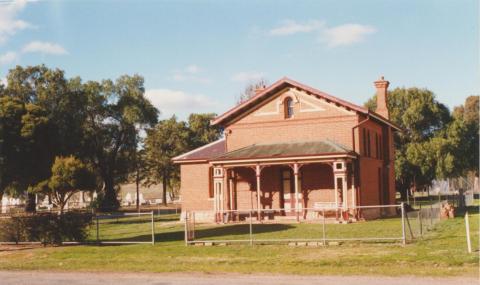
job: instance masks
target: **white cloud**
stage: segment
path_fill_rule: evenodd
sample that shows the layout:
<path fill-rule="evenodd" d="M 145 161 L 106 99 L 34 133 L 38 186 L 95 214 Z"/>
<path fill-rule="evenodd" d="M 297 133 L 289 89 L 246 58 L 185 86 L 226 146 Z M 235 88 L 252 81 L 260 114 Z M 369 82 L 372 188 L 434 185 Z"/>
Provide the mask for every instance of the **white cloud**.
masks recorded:
<path fill-rule="evenodd" d="M 201 68 L 198 66 L 194 64 L 187 66 L 185 69 L 186 72 L 191 74 L 195 74 L 201 71 Z"/>
<path fill-rule="evenodd" d="M 232 76 L 231 79 L 233 81 L 241 82 L 256 81 L 261 79 L 265 77 L 265 73 L 261 72 L 253 71 L 249 71 L 245 72 L 240 72 Z"/>
<path fill-rule="evenodd" d="M 269 31 L 269 34 L 273 36 L 282 36 L 291 35 L 299 33 L 306 33 L 314 31 L 319 29 L 324 26 L 324 22 L 316 20 L 311 20 L 305 23 L 299 23 L 293 20 L 285 20 L 281 26 L 274 28 Z"/>
<path fill-rule="evenodd" d="M 365 37 L 376 32 L 376 29 L 372 26 L 356 24 L 345 24 L 335 27 L 326 29 L 323 33 L 321 40 L 326 42 L 329 47 L 345 46 L 364 41 Z"/>
<path fill-rule="evenodd" d="M 17 60 L 18 58 L 18 56 L 16 52 L 10 51 L 5 53 L 1 55 L 0 56 L 0 64 L 1 64 L 5 65 L 13 62 Z"/>
<path fill-rule="evenodd" d="M 188 81 L 202 83 L 211 83 L 211 79 L 203 75 L 202 75 L 204 70 L 197 65 L 193 64 L 192 64 L 180 69 L 173 70 L 171 75 L 169 78 L 175 81 Z"/>
<path fill-rule="evenodd" d="M 32 41 L 23 47 L 22 52 L 25 53 L 40 53 L 45 54 L 60 55 L 64 55 L 69 53 L 60 45 L 55 43 L 36 41 Z"/>
<path fill-rule="evenodd" d="M 11 2 L 0 3 L 0 44 L 5 43 L 9 37 L 13 36 L 16 32 L 33 26 L 29 23 L 23 20 L 17 19 L 18 13 L 24 9 L 28 1 L 26 0 L 15 0 Z"/>
<path fill-rule="evenodd" d="M 174 114 L 181 117 L 190 113 L 207 112 L 213 112 L 219 109 L 220 104 L 216 101 L 202 94 L 190 94 L 180 90 L 162 89 L 150 89 L 145 91 L 145 96 L 151 101 L 153 105 L 161 111 L 162 117 L 166 118 L 171 116 Z"/>
<path fill-rule="evenodd" d="M 347 46 L 364 41 L 367 36 L 376 32 L 375 27 L 367 25 L 352 23 L 343 24 L 338 26 L 329 27 L 323 21 L 315 20 L 311 20 L 303 23 L 292 20 L 285 20 L 282 25 L 272 29 L 269 31 L 269 35 L 274 36 L 287 36 L 302 33 L 313 33 L 318 35 L 319 41 L 325 43 L 329 47 Z"/>
<path fill-rule="evenodd" d="M 0 78 L 0 84 L 4 84 L 2 85 L 7 86 L 8 82 L 6 77 L 2 77 L 4 78 Z"/>

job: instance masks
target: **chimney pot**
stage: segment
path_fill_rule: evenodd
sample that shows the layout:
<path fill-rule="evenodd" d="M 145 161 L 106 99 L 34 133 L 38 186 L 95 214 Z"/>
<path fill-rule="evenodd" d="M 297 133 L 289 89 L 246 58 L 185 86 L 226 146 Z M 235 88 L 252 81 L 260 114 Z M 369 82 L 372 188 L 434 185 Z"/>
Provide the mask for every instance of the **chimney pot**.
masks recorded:
<path fill-rule="evenodd" d="M 377 113 L 386 118 L 389 119 L 388 103 L 388 99 L 387 97 L 388 95 L 387 90 L 389 85 L 389 81 L 386 81 L 382 75 L 379 80 L 375 81 L 374 84 L 377 90 L 377 104 L 376 113 Z"/>
<path fill-rule="evenodd" d="M 265 90 L 265 86 L 262 86 L 255 89 L 255 95 L 257 95 Z"/>

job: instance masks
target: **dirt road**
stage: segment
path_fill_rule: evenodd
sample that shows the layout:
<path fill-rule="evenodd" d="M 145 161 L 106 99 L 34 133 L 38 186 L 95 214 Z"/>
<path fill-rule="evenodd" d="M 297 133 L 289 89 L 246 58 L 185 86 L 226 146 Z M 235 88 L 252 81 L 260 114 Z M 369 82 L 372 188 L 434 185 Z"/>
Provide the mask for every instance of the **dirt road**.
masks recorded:
<path fill-rule="evenodd" d="M 336 276 L 311 276 L 277 275 L 270 276 L 264 275 L 215 274 L 210 275 L 193 273 L 194 274 L 154 273 L 80 273 L 58 272 L 16 271 L 0 271 L 0 284 L 5 285 L 18 285 L 22 284 L 29 285 L 84 285 L 88 284 L 97 285 L 126 285 L 137 284 L 160 285 L 189 285 L 193 284 L 198 285 L 230 285 L 245 284 L 252 285 L 256 284 L 269 285 L 290 285 L 294 284 L 307 285 L 333 285 L 353 284 L 360 285 L 422 285 L 433 284 L 438 285 L 449 284 L 475 285 L 479 284 L 479 280 L 474 278 L 430 278 L 406 277 L 351 276 L 346 277 Z"/>

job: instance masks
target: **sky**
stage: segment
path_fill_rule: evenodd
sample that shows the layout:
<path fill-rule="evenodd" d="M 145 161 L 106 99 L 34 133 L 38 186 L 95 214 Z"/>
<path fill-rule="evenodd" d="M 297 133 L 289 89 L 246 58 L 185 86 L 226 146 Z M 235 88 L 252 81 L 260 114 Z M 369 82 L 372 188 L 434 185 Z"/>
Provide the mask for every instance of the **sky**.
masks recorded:
<path fill-rule="evenodd" d="M 237 98 L 247 84 L 263 78 L 272 83 L 285 76 L 356 104 L 361 105 L 375 93 L 373 82 L 383 75 L 391 83 L 390 88 L 415 86 L 432 90 L 440 101 L 450 108 L 462 104 L 467 96 L 480 93 L 479 24 L 479 1 L 473 0 L 398 1 L 394 0 L 334 1 L 244 1 L 210 0 L 150 1 L 142 0 L 116 1 L 110 0 L 86 1 L 22 1 L 0 0 L 0 80 L 4 81 L 9 69 L 17 65 L 45 64 L 49 67 L 63 69 L 68 77 L 80 76 L 84 81 L 91 80 L 114 79 L 124 74 L 141 74 L 145 79 L 146 95 L 161 112 L 161 119 L 175 115 L 184 120 L 189 113 L 208 112 L 222 113 L 233 106 Z"/>

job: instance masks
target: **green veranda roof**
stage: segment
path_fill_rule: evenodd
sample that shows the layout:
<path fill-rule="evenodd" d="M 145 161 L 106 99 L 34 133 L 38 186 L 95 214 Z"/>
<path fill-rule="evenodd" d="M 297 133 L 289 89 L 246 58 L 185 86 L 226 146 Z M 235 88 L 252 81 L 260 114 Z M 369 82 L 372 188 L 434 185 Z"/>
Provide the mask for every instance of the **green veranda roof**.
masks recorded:
<path fill-rule="evenodd" d="M 348 154 L 354 152 L 343 145 L 327 140 L 323 141 L 295 142 L 286 143 L 264 144 L 255 144 L 240 149 L 225 153 L 212 159 L 213 161 L 224 160 L 248 159 L 265 158 L 287 157 L 302 156 L 326 155 L 333 154 Z"/>

